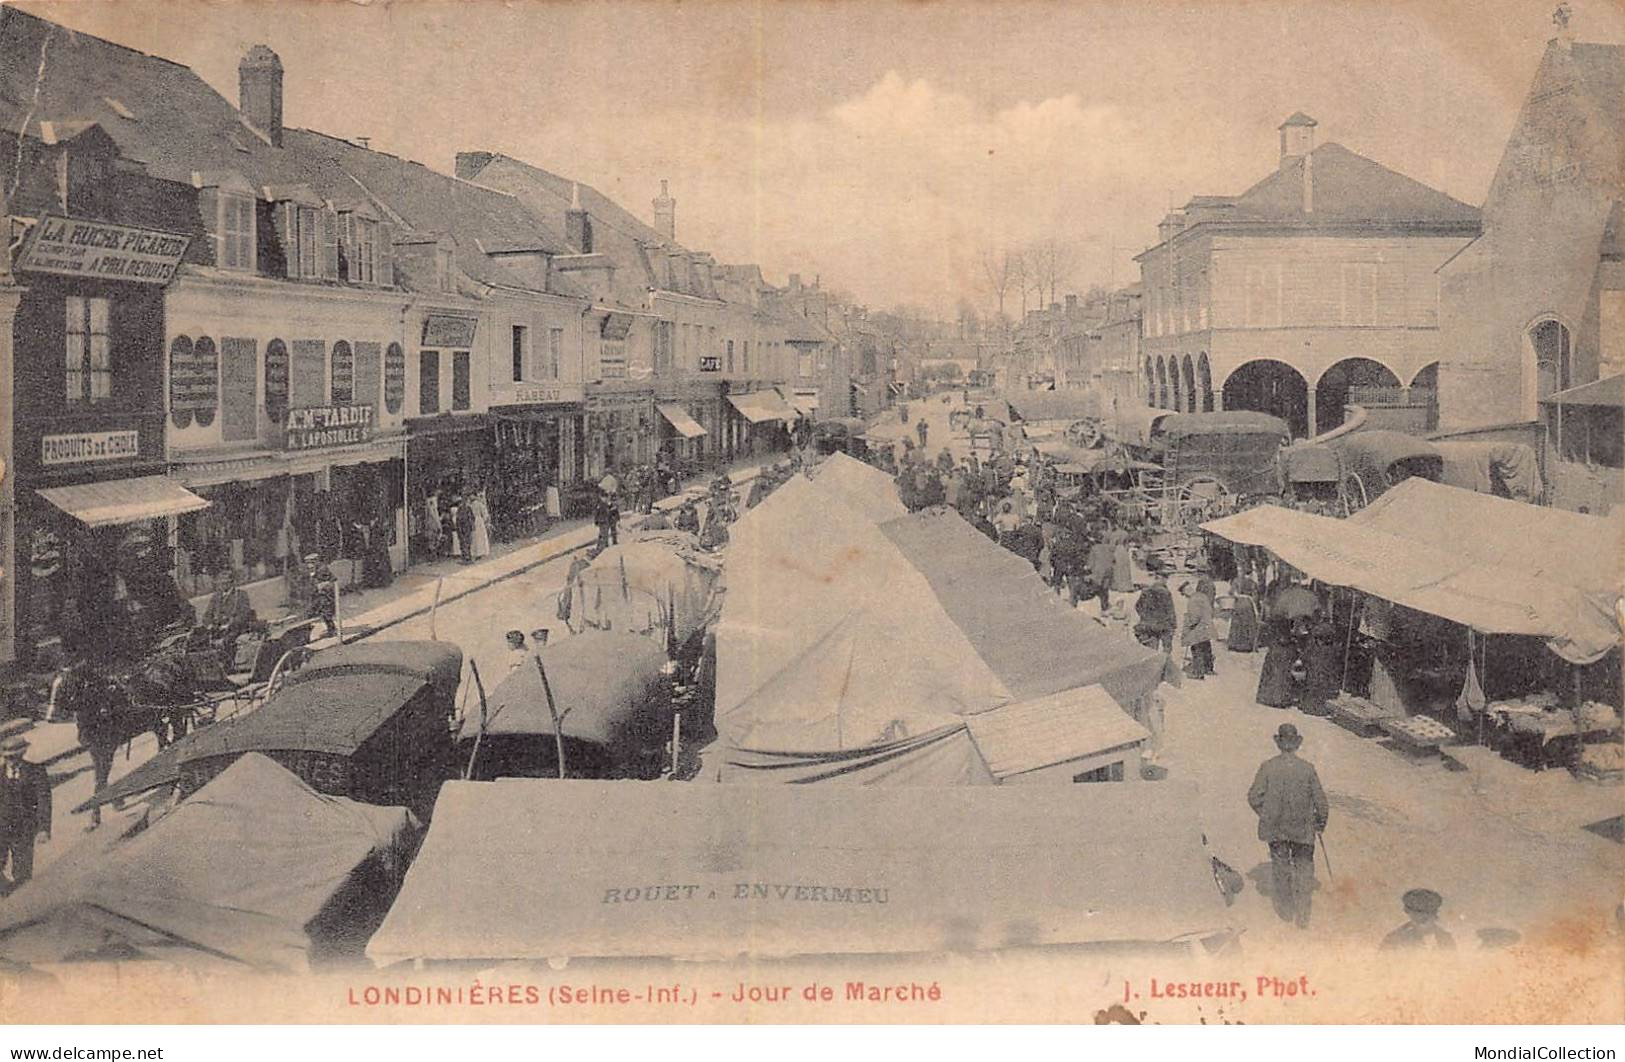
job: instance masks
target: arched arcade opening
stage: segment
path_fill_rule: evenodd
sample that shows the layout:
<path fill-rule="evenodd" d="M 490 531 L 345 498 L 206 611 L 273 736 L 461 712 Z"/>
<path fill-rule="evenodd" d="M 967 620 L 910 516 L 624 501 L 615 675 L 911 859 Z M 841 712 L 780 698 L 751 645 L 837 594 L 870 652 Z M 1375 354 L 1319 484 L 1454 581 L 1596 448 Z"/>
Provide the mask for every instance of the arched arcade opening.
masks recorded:
<path fill-rule="evenodd" d="M 1384 365 L 1372 359 L 1361 357 L 1353 357 L 1338 361 L 1324 371 L 1315 387 L 1315 413 L 1311 433 L 1316 434 L 1328 431 L 1341 425 L 1346 418 L 1346 407 L 1350 400 L 1351 392 L 1358 388 L 1381 388 L 1393 393 L 1375 404 L 1392 404 L 1398 401 L 1397 389 L 1401 386 L 1398 376 Z"/>
<path fill-rule="evenodd" d="M 1271 414 L 1286 421 L 1294 437 L 1305 437 L 1308 433 L 1308 388 L 1306 379 L 1291 365 L 1271 359 L 1258 359 L 1243 363 L 1225 378 L 1221 391 L 1223 408 L 1227 410 L 1250 410 Z"/>

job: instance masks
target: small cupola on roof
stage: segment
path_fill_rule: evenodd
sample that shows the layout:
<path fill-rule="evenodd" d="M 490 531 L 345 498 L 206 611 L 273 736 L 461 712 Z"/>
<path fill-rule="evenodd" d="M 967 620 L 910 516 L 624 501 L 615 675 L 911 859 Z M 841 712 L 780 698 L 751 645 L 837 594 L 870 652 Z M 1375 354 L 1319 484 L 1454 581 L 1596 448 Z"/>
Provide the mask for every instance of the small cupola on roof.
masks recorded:
<path fill-rule="evenodd" d="M 654 228 L 668 241 L 675 242 L 675 200 L 669 194 L 667 179 L 661 179 L 660 184 L 660 193 L 652 202 L 654 218 Z"/>
<path fill-rule="evenodd" d="M 1299 158 L 1306 156 L 1314 149 L 1315 129 L 1318 124 L 1315 119 L 1299 111 L 1290 116 L 1279 128 L 1280 136 L 1280 163 L 1282 167 Z"/>
<path fill-rule="evenodd" d="M 239 109 L 243 118 L 274 145 L 280 147 L 283 140 L 283 67 L 277 54 L 265 45 L 255 45 L 239 63 Z"/>

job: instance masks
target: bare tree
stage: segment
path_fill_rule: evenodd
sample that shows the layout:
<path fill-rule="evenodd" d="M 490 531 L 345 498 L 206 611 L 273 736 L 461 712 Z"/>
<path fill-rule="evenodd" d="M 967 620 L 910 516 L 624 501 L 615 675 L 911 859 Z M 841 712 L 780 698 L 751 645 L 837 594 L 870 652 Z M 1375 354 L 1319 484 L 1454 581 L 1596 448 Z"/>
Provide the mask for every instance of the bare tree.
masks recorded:
<path fill-rule="evenodd" d="M 1015 281 L 1015 265 L 1014 256 L 1008 251 L 995 251 L 991 249 L 983 249 L 980 258 L 984 279 L 990 293 L 995 299 L 999 316 L 1004 317 L 1006 297 Z"/>
<path fill-rule="evenodd" d="M 1026 315 L 1028 294 L 1034 289 L 1034 272 L 1024 252 L 1006 252 L 1009 259 L 1013 282 L 1020 292 L 1021 298 L 1021 309 L 1020 318 L 1024 319 Z"/>
<path fill-rule="evenodd" d="M 1040 308 L 1047 306 L 1057 301 L 1058 290 L 1068 282 L 1076 269 L 1078 257 L 1076 245 L 1063 242 L 1052 236 L 1034 243 L 1025 254 L 1034 275 L 1035 285 L 1040 297 Z"/>

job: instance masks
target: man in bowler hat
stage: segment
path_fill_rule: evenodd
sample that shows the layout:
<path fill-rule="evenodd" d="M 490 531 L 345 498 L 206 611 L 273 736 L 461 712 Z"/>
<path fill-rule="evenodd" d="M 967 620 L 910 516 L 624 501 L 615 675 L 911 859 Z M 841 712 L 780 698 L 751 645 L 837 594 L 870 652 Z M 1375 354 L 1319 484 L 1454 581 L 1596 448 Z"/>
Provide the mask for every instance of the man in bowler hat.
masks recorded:
<path fill-rule="evenodd" d="M 1300 928 L 1308 928 L 1314 874 L 1313 863 L 1317 835 L 1325 829 L 1329 813 L 1328 801 L 1315 768 L 1296 754 L 1303 741 L 1295 725 L 1282 723 L 1274 737 L 1280 754 L 1262 763 L 1247 796 L 1250 805 L 1258 817 L 1258 837 L 1269 846 L 1273 875 L 1272 899 L 1278 916 Z"/>

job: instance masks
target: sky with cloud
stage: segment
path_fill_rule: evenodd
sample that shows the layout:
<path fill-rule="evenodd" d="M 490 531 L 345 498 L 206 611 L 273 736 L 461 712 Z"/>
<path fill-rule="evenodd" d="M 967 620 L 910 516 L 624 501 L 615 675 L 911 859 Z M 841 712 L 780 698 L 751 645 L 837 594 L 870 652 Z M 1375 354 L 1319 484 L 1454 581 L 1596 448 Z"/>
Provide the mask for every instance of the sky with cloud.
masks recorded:
<path fill-rule="evenodd" d="M 947 314 L 961 296 L 989 305 L 980 277 L 980 251 L 1052 237 L 1076 249 L 1072 288 L 1135 278 L 1134 255 L 1153 241 L 1160 214 L 1194 194 L 1236 194 L 1269 173 L 1277 161 L 1277 124 L 1300 108 L 1320 120 L 1318 133 L 1471 203 L 1480 202 L 1549 36 L 1554 0 L 1361 0 L 1336 4 L 1255 0 L 887 3 L 712 0 L 684 3 L 516 0 L 255 3 L 251 0 L 31 0 L 20 5 L 55 21 L 185 63 L 234 100 L 237 60 L 254 43 L 270 44 L 286 66 L 286 122 L 353 138 L 449 171 L 456 150 L 495 149 L 593 184 L 645 219 L 661 178 L 671 181 L 681 241 L 727 261 L 758 261 L 775 281 L 796 270 L 880 307 L 905 301 Z M 1625 43 L 1625 16 L 1607 0 L 1571 0 L 1580 39 Z"/>

